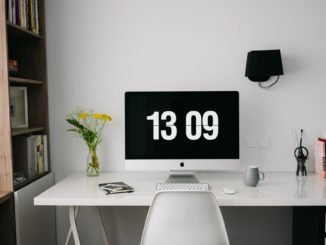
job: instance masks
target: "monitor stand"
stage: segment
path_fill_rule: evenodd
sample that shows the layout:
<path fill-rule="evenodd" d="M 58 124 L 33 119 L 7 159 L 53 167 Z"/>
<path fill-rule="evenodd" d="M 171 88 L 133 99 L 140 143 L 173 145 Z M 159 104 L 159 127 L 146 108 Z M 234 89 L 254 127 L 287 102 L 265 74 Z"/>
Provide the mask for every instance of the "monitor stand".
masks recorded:
<path fill-rule="evenodd" d="M 199 183 L 198 179 L 195 176 L 193 171 L 170 171 L 170 172 L 169 176 L 165 182 L 168 183 Z"/>

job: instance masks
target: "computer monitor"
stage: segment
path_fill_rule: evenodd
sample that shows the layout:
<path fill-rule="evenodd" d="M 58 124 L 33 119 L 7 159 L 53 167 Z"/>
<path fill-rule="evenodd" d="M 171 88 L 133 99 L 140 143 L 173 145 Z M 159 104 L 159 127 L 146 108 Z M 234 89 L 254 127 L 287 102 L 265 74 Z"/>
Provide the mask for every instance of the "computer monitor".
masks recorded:
<path fill-rule="evenodd" d="M 161 170 L 180 171 L 217 170 L 221 171 L 238 170 L 240 166 L 239 155 L 239 93 L 235 91 L 191 91 L 187 92 L 125 92 L 125 162 L 127 170 L 143 170 L 152 171 Z"/>
<path fill-rule="evenodd" d="M 125 165 L 127 170 L 144 170 L 148 171 L 165 170 L 190 170 L 194 171 L 201 170 L 238 170 L 240 166 L 239 161 L 239 93 L 235 91 L 194 91 L 170 92 L 125 92 Z"/>

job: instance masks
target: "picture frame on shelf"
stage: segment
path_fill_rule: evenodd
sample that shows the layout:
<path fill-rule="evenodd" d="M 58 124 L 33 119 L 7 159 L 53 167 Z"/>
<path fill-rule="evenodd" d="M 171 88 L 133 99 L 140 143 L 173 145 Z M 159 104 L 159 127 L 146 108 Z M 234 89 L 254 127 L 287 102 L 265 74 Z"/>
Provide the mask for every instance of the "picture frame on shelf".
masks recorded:
<path fill-rule="evenodd" d="M 28 110 L 27 87 L 15 86 L 10 86 L 10 112 L 11 124 L 11 128 L 28 128 Z"/>

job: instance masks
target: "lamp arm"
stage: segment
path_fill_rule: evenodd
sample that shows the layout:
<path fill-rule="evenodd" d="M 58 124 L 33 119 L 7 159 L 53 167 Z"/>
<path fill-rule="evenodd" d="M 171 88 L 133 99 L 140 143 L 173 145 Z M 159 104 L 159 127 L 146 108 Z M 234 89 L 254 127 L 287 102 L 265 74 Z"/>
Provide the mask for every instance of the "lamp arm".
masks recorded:
<path fill-rule="evenodd" d="M 259 82 L 259 87 L 264 88 L 269 88 L 276 84 L 278 81 L 280 76 L 277 76 L 276 80 L 270 84 L 266 86 L 263 86 L 263 83 L 265 82 Z"/>

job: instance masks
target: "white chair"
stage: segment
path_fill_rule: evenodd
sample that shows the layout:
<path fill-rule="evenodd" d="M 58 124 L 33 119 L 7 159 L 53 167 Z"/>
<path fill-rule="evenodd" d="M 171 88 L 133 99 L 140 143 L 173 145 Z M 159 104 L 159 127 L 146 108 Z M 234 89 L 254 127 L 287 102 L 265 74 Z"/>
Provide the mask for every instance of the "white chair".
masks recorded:
<path fill-rule="evenodd" d="M 229 242 L 223 218 L 215 197 L 211 192 L 174 192 L 160 192 L 155 196 L 152 204 L 148 212 L 141 240 L 141 245 L 229 245 Z"/>

